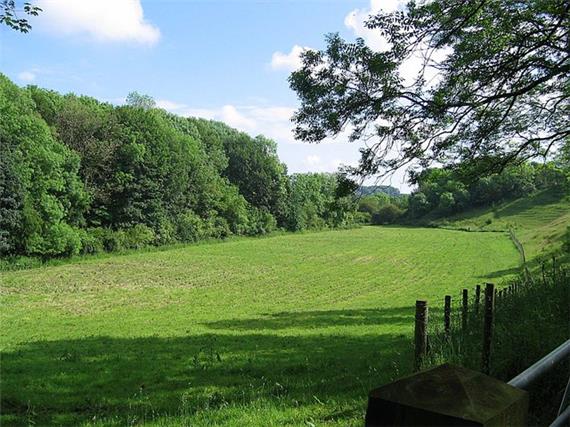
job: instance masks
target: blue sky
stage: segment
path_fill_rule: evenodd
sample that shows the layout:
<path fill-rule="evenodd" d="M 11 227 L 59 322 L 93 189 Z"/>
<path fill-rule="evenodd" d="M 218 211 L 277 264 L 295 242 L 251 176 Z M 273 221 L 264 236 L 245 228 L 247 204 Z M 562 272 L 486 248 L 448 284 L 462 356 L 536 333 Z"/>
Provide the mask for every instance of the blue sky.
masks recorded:
<path fill-rule="evenodd" d="M 288 88 L 287 77 L 298 63 L 298 53 L 304 48 L 324 48 L 324 34 L 337 31 L 346 38 L 363 37 L 373 47 L 381 42 L 363 28 L 362 22 L 369 14 L 379 9 L 392 10 L 402 3 L 396 0 L 256 0 L 175 0 L 35 0 L 44 11 L 31 21 L 33 28 L 31 33 L 23 35 L 1 27 L 0 32 L 0 70 L 19 85 L 34 84 L 64 93 L 72 92 L 119 104 L 130 91 L 135 90 L 152 96 L 161 107 L 181 115 L 191 115 L 220 120 L 251 134 L 264 134 L 277 142 L 279 155 L 291 172 L 334 171 L 341 163 L 352 164 L 358 160 L 358 144 L 348 144 L 343 136 L 319 145 L 301 143 L 293 140 L 289 118 L 298 104 L 295 94 Z M 391 184 L 407 191 L 401 172 L 391 179 Z"/>

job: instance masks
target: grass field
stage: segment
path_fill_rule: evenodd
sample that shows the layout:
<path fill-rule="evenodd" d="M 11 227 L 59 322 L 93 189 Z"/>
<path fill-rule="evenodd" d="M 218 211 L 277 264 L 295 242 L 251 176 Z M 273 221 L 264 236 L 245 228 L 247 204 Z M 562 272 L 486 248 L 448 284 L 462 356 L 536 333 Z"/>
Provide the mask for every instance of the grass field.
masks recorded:
<path fill-rule="evenodd" d="M 470 233 L 438 229 L 366 227 L 359 229 L 239 240 L 160 251 L 87 259 L 80 262 L 28 270 L 1 273 L 2 425 L 29 423 L 123 425 L 143 422 L 160 425 L 362 425 L 368 390 L 408 372 L 411 366 L 413 309 L 416 298 L 426 298 L 438 306 L 443 294 L 511 273 L 518 262 L 518 253 L 505 233 Z"/>
<path fill-rule="evenodd" d="M 443 220 L 445 224 L 460 228 L 485 231 L 504 231 L 512 228 L 524 247 L 528 260 L 532 261 L 538 256 L 544 253 L 559 250 L 562 242 L 562 237 L 570 223 L 570 193 L 562 191 L 550 191 L 538 192 L 523 198 L 504 203 L 495 207 L 469 211 L 451 218 Z"/>

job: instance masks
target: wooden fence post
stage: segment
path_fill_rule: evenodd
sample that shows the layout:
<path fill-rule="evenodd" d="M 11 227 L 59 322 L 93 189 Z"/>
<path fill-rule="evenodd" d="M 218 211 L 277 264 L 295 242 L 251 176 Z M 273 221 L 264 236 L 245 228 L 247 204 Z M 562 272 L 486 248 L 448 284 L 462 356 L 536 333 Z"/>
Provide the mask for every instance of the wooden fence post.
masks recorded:
<path fill-rule="evenodd" d="M 484 313 L 483 347 L 482 350 L 482 373 L 489 374 L 490 369 L 490 363 L 492 339 L 493 332 L 494 312 L 495 293 L 494 284 L 487 282 L 485 290 Z"/>
<path fill-rule="evenodd" d="M 475 294 L 475 313 L 477 314 L 479 313 L 480 301 L 481 287 L 478 283 L 478 285 L 476 285 Z"/>
<path fill-rule="evenodd" d="M 414 370 L 417 371 L 421 369 L 422 362 L 426 355 L 427 351 L 427 333 L 428 311 L 427 301 L 417 300 L 416 303 L 415 326 L 415 351 Z"/>
<path fill-rule="evenodd" d="M 468 291 L 467 289 L 463 289 L 462 298 L 462 330 L 464 334 L 467 330 L 468 314 Z"/>
<path fill-rule="evenodd" d="M 445 296 L 444 313 L 444 330 L 446 339 L 450 339 L 451 317 L 451 296 L 447 295 Z"/>

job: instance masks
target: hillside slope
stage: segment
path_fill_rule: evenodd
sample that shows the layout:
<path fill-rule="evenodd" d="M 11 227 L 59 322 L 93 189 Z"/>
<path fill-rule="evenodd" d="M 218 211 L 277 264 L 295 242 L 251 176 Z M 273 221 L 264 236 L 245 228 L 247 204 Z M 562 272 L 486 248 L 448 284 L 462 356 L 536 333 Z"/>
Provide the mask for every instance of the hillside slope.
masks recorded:
<path fill-rule="evenodd" d="M 463 229 L 473 231 L 503 231 L 512 229 L 524 247 L 528 260 L 534 260 L 540 255 L 548 254 L 558 251 L 562 245 L 563 236 L 570 223 L 570 195 L 568 191 L 560 191 L 546 190 L 534 193 L 526 197 L 503 203 L 493 207 L 474 210 L 441 220 L 433 221 L 432 225 L 448 228 Z"/>

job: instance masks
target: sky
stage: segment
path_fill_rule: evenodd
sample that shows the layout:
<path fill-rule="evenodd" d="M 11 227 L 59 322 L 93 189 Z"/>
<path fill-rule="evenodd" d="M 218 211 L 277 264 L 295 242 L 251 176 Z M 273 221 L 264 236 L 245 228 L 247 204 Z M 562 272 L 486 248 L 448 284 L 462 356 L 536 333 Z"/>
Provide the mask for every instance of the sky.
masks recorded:
<path fill-rule="evenodd" d="M 349 41 L 362 36 L 372 49 L 385 49 L 385 42 L 362 25 L 369 14 L 381 10 L 392 11 L 402 7 L 403 1 L 397 0 L 66 0 L 33 0 L 43 10 L 38 17 L 30 19 L 33 31 L 24 35 L 0 26 L 0 71 L 21 86 L 33 84 L 63 93 L 73 92 L 121 105 L 128 93 L 135 90 L 153 97 L 159 107 L 183 116 L 195 116 L 222 121 L 252 135 L 262 134 L 276 141 L 280 159 L 287 164 L 289 172 L 334 172 L 342 164 L 355 165 L 359 158 L 359 142 L 348 143 L 345 134 L 316 145 L 294 140 L 290 118 L 299 103 L 286 78 L 299 66 L 299 54 L 304 49 L 321 49 L 325 47 L 325 34 L 337 32 Z M 408 192 L 409 188 L 404 181 L 405 172 L 401 171 L 383 182 Z"/>

